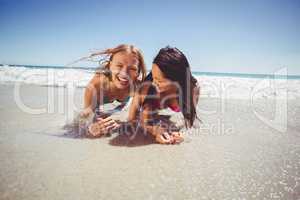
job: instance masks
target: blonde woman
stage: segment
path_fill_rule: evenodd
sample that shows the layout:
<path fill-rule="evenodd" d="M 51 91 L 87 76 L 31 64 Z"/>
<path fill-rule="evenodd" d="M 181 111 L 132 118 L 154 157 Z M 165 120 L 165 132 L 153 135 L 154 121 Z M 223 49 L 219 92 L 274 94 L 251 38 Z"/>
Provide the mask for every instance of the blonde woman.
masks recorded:
<path fill-rule="evenodd" d="M 99 52 L 93 53 L 89 58 L 100 56 L 106 56 L 107 58 L 100 69 L 97 70 L 85 89 L 84 96 L 84 109 L 81 113 L 81 117 L 87 117 L 96 113 L 96 117 L 94 117 L 94 123 L 88 126 L 88 130 L 86 132 L 87 136 L 94 137 L 99 137 L 118 127 L 119 126 L 117 122 L 108 116 L 102 116 L 98 114 L 102 112 L 102 110 L 98 108 L 103 104 L 112 102 L 116 100 L 124 104 L 128 101 L 129 97 L 133 95 L 134 89 L 145 78 L 146 70 L 144 60 L 141 51 L 132 45 L 123 44 L 114 48 L 110 48 Z"/>

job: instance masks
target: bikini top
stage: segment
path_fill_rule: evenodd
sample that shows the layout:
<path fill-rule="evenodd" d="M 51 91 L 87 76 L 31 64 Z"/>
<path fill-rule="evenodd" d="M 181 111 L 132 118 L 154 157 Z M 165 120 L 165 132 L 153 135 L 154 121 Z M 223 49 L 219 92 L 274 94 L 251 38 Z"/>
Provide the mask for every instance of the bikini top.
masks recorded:
<path fill-rule="evenodd" d="M 176 112 L 180 112 L 181 110 L 179 106 L 175 105 L 168 105 L 168 109 L 169 107 L 172 111 Z M 152 104 L 155 109 L 160 109 L 160 101 L 156 99 L 153 101 L 152 100 Z"/>
<path fill-rule="evenodd" d="M 168 107 L 175 112 L 180 112 L 181 110 L 179 106 L 169 105 Z"/>
<path fill-rule="evenodd" d="M 115 107 L 111 109 L 106 110 L 100 109 L 100 107 L 105 104 L 110 104 L 114 102 L 110 100 L 108 96 L 104 96 L 103 99 L 103 103 L 104 104 L 100 105 L 98 102 L 95 110 L 96 115 L 99 117 L 99 116 L 103 116 L 104 114 L 104 116 L 109 115 L 122 110 L 129 101 L 131 97 L 130 96 L 126 97 L 124 101 L 117 100 L 120 104 Z"/>

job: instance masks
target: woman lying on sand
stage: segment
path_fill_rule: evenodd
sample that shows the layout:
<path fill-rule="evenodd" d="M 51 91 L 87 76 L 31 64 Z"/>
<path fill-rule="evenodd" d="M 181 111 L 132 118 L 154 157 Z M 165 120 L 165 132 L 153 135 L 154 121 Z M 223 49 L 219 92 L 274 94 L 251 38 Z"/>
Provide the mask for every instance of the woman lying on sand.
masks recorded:
<path fill-rule="evenodd" d="M 168 108 L 172 109 L 175 112 L 181 112 L 183 115 L 186 127 L 192 127 L 194 121 L 197 116 L 195 107 L 198 101 L 199 91 L 200 90 L 197 84 L 197 80 L 192 76 L 187 58 L 185 56 L 181 51 L 176 48 L 167 47 L 160 50 L 153 62 L 152 68 L 152 72 L 146 77 L 146 81 L 142 84 L 141 84 L 134 97 L 129 112 L 129 120 L 131 123 L 140 124 L 144 129 L 144 130 L 153 135 L 158 143 L 165 144 L 172 144 L 180 142 L 183 140 L 182 134 L 176 130 L 172 129 L 167 125 L 163 125 L 158 116 L 157 111 L 161 109 Z"/>
<path fill-rule="evenodd" d="M 135 47 L 131 45 L 120 45 L 116 47 L 92 54 L 89 58 L 103 55 L 109 58 L 103 63 L 103 67 L 97 71 L 86 87 L 84 95 L 84 109 L 81 113 L 81 117 L 85 118 L 96 113 L 95 122 L 88 126 L 87 136 L 94 137 L 98 137 L 103 135 L 114 129 L 118 128 L 118 123 L 110 117 L 97 115 L 100 105 L 112 102 L 116 100 L 125 104 L 128 100 L 135 87 L 145 78 L 146 70 L 143 57 L 140 51 Z"/>

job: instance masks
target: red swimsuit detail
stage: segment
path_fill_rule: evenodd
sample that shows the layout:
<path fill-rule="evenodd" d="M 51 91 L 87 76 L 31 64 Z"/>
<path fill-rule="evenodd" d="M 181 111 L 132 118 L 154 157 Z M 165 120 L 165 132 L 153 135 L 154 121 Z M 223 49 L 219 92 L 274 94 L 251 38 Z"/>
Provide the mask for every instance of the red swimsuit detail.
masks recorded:
<path fill-rule="evenodd" d="M 180 112 L 181 111 L 179 106 L 174 105 L 170 105 L 168 106 L 172 111 L 176 112 Z M 152 101 L 154 108 L 160 109 L 160 104 L 159 100 L 155 99 L 157 100 Z"/>

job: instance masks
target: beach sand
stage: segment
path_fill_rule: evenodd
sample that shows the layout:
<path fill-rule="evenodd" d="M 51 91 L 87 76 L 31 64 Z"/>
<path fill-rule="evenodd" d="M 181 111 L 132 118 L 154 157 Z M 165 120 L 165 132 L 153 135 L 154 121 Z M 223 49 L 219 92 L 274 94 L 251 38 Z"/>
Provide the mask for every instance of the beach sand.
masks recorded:
<path fill-rule="evenodd" d="M 202 121 L 201 125 L 186 132 L 186 141 L 178 145 L 163 145 L 155 144 L 150 136 L 138 135 L 132 140 L 123 135 L 113 134 L 109 137 L 94 139 L 65 137 L 62 127 L 66 121 L 66 111 L 67 99 L 60 108 L 57 98 L 64 96 L 59 87 L 54 88 L 54 110 L 49 113 L 34 115 L 25 112 L 16 104 L 13 85 L 0 85 L 0 199 L 65 199 L 207 199 L 300 199 L 300 99 L 292 99 L 288 101 L 286 131 L 280 131 L 258 118 L 253 111 L 266 118 L 274 116 L 274 101 L 270 99 L 259 99 L 251 105 L 249 100 L 229 99 L 225 101 L 215 98 L 201 98 L 197 109 L 201 111 L 199 115 Z M 34 108 L 47 108 L 47 97 L 50 87 L 27 85 L 21 85 L 21 101 Z M 75 105 L 80 108 L 82 99 L 82 88 L 75 92 Z"/>

